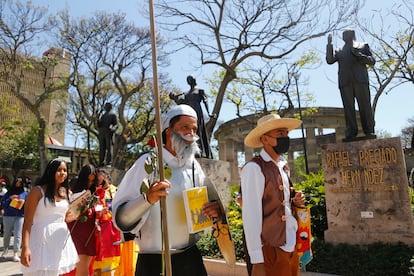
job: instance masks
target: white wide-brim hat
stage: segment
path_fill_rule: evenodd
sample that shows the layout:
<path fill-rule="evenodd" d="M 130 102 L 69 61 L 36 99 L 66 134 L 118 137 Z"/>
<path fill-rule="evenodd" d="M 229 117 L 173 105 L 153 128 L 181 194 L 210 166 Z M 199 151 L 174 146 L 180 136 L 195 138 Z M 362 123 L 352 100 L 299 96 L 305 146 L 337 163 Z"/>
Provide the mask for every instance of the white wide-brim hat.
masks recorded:
<path fill-rule="evenodd" d="M 275 129 L 286 129 L 289 131 L 298 127 L 299 127 L 302 121 L 297 119 L 291 118 L 282 118 L 276 114 L 269 114 L 260 118 L 257 122 L 257 126 L 245 137 L 244 144 L 249 147 L 256 148 L 263 146 L 262 142 L 260 138 L 263 134 Z"/>
<path fill-rule="evenodd" d="M 183 104 L 180 104 L 170 109 L 164 117 L 163 115 L 163 120 L 162 131 L 169 127 L 171 119 L 172 119 L 177 116 L 184 115 L 194 117 L 197 121 L 197 114 L 196 112 L 191 106 Z"/>

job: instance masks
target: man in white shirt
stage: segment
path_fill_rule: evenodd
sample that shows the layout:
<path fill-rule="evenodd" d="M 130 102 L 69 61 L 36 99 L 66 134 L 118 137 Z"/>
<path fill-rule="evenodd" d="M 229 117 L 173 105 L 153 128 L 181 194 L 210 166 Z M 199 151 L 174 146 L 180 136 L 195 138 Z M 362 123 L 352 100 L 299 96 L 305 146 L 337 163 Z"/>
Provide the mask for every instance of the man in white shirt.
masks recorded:
<path fill-rule="evenodd" d="M 287 172 L 286 162 L 280 156 L 289 150 L 289 131 L 297 127 L 301 124 L 300 120 L 289 118 L 281 118 L 273 113 L 259 119 L 256 127 L 246 137 L 244 142 L 246 146 L 254 148 L 262 147 L 260 155 L 255 157 L 244 166 L 241 175 L 241 188 L 243 196 L 243 210 L 242 215 L 247 249 L 252 265 L 251 275 L 256 276 L 260 275 L 274 276 L 272 275 L 295 276 L 299 275 L 299 258 L 295 249 L 296 241 L 297 222 L 292 213 L 292 204 L 299 206 L 304 205 L 305 197 L 301 192 L 293 192 Z"/>
<path fill-rule="evenodd" d="M 163 181 L 157 180 L 153 173 L 148 173 L 145 168 L 145 163 L 149 154 L 142 155 L 128 171 L 124 177 L 112 202 L 114 218 L 115 223 L 119 229 L 130 232 L 135 235 L 135 241 L 139 244 L 140 250 L 137 262 L 135 275 L 144 276 L 159 276 L 161 272 L 161 264 L 162 242 L 160 210 L 158 201 L 165 196 L 168 216 L 168 225 L 172 270 L 173 276 L 189 275 L 196 276 L 207 276 L 201 255 L 195 244 L 197 240 L 197 236 L 188 232 L 183 196 L 184 190 L 207 184 L 205 176 L 198 162 L 194 157 L 199 150 L 197 143 L 197 114 L 189 105 L 178 105 L 168 112 L 163 124 L 163 160 L 166 165 L 171 168 L 171 179 Z M 203 215 L 212 218 L 219 218 L 222 214 L 219 202 L 208 202 L 202 208 Z M 146 192 L 142 192 L 142 183 L 145 178 L 152 184 Z M 209 201 L 213 199 L 209 193 Z"/>

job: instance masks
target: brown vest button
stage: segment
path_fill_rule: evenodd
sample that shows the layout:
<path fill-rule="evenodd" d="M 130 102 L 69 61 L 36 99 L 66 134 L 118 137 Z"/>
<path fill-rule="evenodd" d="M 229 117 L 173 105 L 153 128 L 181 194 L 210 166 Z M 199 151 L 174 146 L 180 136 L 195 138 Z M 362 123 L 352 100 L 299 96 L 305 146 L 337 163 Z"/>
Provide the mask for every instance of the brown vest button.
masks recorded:
<path fill-rule="evenodd" d="M 283 191 L 284 188 L 283 185 L 279 185 L 279 190 Z"/>
<path fill-rule="evenodd" d="M 281 218 L 282 221 L 286 221 L 286 216 L 284 214 Z"/>

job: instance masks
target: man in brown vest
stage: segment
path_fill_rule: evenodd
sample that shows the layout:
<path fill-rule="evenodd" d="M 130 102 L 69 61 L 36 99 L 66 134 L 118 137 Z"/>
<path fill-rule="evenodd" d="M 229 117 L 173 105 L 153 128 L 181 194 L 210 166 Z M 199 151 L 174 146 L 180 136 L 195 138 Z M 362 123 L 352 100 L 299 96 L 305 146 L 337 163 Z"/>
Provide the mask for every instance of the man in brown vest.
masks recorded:
<path fill-rule="evenodd" d="M 306 200 L 302 192 L 294 192 L 290 185 L 286 162 L 281 156 L 289 150 L 289 131 L 296 128 L 302 124 L 300 120 L 289 118 L 281 118 L 273 113 L 264 116 L 258 120 L 257 125 L 246 137 L 244 141 L 245 145 L 252 148 L 262 147 L 261 152 L 244 166 L 241 175 L 241 187 L 243 195 L 243 209 L 242 216 L 248 254 L 252 265 L 252 276 L 264 275 L 271 276 L 275 275 L 292 276 L 299 276 L 299 259 L 296 250 L 296 233 L 298 225 L 292 211 L 293 206 L 302 206 Z"/>

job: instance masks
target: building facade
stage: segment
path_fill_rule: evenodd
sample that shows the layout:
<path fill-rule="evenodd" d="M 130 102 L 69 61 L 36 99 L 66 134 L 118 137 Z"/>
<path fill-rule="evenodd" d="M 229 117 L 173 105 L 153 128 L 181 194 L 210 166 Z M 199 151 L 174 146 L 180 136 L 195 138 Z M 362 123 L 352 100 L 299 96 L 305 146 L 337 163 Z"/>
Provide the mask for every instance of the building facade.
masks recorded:
<path fill-rule="evenodd" d="M 45 67 L 40 58 L 34 58 L 34 60 L 30 60 L 30 67 L 23 61 L 18 69 L 20 76 L 19 92 L 33 104 L 38 97 L 45 92 L 45 87 L 51 84 L 62 82 L 64 78 L 68 76 L 70 72 L 70 54 L 63 49 L 51 48 L 43 53 L 43 57 L 49 58 L 54 61 L 49 66 Z M 46 99 L 40 107 L 41 113 L 47 124 L 47 134 L 63 144 L 65 135 L 67 96 L 67 88 L 53 92 L 53 97 Z M 34 115 L 23 102 L 11 93 L 11 87 L 4 81 L 0 81 L 0 93 L 3 105 L 11 106 L 15 107 L 12 112 L 0 112 L 0 126 L 6 121 L 15 120 L 16 119 L 25 123 L 25 125 L 30 125 L 37 122 Z M 0 72 L 4 78 L 5 72 Z"/>

